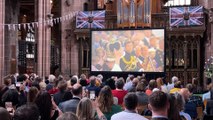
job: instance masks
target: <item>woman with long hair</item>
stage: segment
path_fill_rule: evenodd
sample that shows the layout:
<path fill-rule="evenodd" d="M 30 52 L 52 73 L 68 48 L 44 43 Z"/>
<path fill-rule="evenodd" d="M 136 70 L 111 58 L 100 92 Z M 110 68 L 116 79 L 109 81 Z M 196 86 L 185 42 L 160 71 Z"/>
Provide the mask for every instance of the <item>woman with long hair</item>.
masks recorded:
<path fill-rule="evenodd" d="M 120 106 L 114 104 L 113 101 L 113 96 L 111 90 L 112 89 L 108 86 L 104 86 L 101 90 L 98 97 L 97 102 L 98 102 L 98 106 L 103 113 L 104 115 L 107 119 L 108 120 L 110 120 L 112 115 L 121 111 L 122 111 L 122 110 Z"/>
<path fill-rule="evenodd" d="M 79 103 L 77 107 L 77 109 L 76 114 L 79 120 L 95 120 L 95 113 L 92 108 L 93 108 L 93 106 L 91 100 L 88 98 L 82 98 Z"/>
<path fill-rule="evenodd" d="M 51 98 L 50 94 L 47 92 L 40 92 L 37 97 L 35 101 L 36 104 L 39 109 L 40 114 L 41 116 L 41 120 L 56 120 L 56 119 L 59 115 L 60 111 L 54 102 Z"/>
<path fill-rule="evenodd" d="M 29 90 L 28 94 L 27 95 L 27 102 L 34 103 L 37 96 L 39 92 L 39 90 L 35 87 L 31 87 Z"/>

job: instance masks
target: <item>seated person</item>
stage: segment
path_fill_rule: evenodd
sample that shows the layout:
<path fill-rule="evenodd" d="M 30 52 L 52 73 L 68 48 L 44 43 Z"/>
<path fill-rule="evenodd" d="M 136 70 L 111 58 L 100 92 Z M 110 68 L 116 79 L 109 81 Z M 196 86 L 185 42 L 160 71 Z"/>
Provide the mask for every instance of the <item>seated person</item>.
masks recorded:
<path fill-rule="evenodd" d="M 206 114 L 209 115 L 213 115 L 213 89 L 211 90 L 210 91 L 210 98 L 211 99 L 207 100 L 206 109 Z"/>
<path fill-rule="evenodd" d="M 156 91 L 152 93 L 149 97 L 149 104 L 148 106 L 149 108 L 152 112 L 152 120 L 168 120 L 168 111 L 170 107 L 169 98 L 168 100 L 167 94 L 161 91 Z"/>
<path fill-rule="evenodd" d="M 140 115 L 136 112 L 137 105 L 138 103 L 138 99 L 136 94 L 134 93 L 127 93 L 125 97 L 124 98 L 124 104 L 125 110 L 116 114 L 114 114 L 111 118 L 111 120 L 148 120 L 148 119 Z"/>

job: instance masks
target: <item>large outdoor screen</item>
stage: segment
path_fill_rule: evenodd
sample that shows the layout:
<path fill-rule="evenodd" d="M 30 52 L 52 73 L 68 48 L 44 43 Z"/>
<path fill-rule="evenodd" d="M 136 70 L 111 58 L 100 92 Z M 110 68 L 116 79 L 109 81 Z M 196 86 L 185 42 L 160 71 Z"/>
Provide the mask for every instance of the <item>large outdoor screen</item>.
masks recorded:
<path fill-rule="evenodd" d="M 165 33 L 165 29 L 135 29 L 133 30 L 92 30 L 91 33 L 92 44 L 91 59 L 91 71 L 100 71 L 127 72 L 164 72 L 164 61 L 164 47 Z"/>

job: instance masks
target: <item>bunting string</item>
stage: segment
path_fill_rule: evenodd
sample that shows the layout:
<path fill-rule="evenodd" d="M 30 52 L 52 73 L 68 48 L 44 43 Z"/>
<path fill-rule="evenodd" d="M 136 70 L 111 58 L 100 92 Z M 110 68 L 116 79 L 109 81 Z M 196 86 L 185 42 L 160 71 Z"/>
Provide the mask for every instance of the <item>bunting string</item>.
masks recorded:
<path fill-rule="evenodd" d="M 12 30 L 16 31 L 17 30 L 21 30 L 23 28 L 25 30 L 33 28 L 33 29 L 38 28 L 39 24 L 43 24 L 44 26 L 47 25 L 52 26 L 60 23 L 61 22 L 67 21 L 71 19 L 78 14 L 78 11 L 74 11 L 76 12 L 72 12 L 66 15 L 60 17 L 52 18 L 45 20 L 39 20 L 36 22 L 23 23 L 15 24 L 0 24 L 0 28 L 5 29 L 7 27 L 9 31 Z"/>

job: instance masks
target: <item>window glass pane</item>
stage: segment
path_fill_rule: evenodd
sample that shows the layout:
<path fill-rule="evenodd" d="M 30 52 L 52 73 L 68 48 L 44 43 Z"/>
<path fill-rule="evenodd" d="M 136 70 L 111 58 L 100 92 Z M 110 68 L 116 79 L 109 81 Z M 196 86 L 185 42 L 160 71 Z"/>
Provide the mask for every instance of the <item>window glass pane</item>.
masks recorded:
<path fill-rule="evenodd" d="M 197 50 L 195 48 L 193 51 L 193 68 L 197 68 Z"/>

